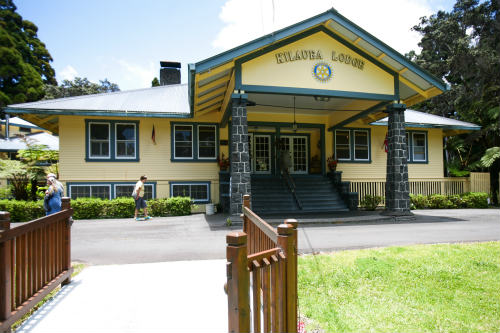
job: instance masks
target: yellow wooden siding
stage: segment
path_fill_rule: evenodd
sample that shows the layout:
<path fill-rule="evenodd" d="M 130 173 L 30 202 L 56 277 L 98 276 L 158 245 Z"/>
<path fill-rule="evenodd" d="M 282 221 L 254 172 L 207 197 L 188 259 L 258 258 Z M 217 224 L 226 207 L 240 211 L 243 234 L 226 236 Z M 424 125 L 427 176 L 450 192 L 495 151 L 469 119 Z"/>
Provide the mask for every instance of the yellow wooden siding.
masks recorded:
<path fill-rule="evenodd" d="M 209 181 L 211 185 L 211 194 L 212 202 L 218 202 L 219 194 L 219 168 L 216 162 L 171 162 L 171 122 L 191 123 L 217 122 L 220 116 L 217 112 L 193 119 L 127 118 L 139 122 L 139 162 L 85 162 L 85 119 L 125 120 L 121 118 L 60 116 L 60 177 L 62 181 L 77 182 L 117 182 L 121 181 L 134 182 L 143 174 L 147 174 L 149 180 L 156 182 L 157 197 L 170 197 L 170 182 L 197 181 Z M 387 155 L 384 150 L 384 141 L 387 130 L 385 126 L 370 126 L 359 123 L 352 124 L 352 128 L 371 128 L 371 163 L 339 163 L 338 170 L 343 172 L 343 180 L 385 179 Z M 442 133 L 441 129 L 427 129 L 429 162 L 424 164 L 409 164 L 409 179 L 443 178 Z M 325 139 L 326 157 L 333 155 L 333 132 L 326 131 L 330 125 L 331 117 L 316 115 L 296 115 L 297 123 L 325 124 Z M 248 122 L 293 122 L 293 116 L 289 114 L 266 113 L 249 113 Z M 319 130 L 299 129 L 296 133 L 310 133 L 310 156 L 319 155 L 318 143 L 320 139 Z M 228 126 L 219 129 L 219 140 L 228 140 Z M 220 146 L 219 157 L 222 152 L 228 157 L 229 145 Z M 152 143 L 151 137 L 153 125 L 155 126 L 156 145 Z M 249 126 L 249 131 L 256 130 Z"/>
<path fill-rule="evenodd" d="M 126 120 L 139 120 L 139 162 L 85 162 L 85 119 L 125 120 L 123 118 L 99 117 L 82 117 L 60 116 L 60 177 L 62 181 L 79 182 L 114 182 L 123 181 L 132 182 L 137 180 L 142 174 L 146 174 L 149 181 L 157 182 L 157 197 L 166 197 L 170 195 L 169 182 L 192 181 L 210 181 L 212 201 L 218 202 L 218 166 L 216 162 L 171 162 L 171 121 L 178 122 L 215 122 L 213 118 L 207 117 L 195 119 L 184 119 L 130 118 Z M 220 129 L 220 138 L 227 141 L 227 129 Z M 155 128 L 156 146 L 151 138 L 153 123 Z M 227 157 L 227 145 L 224 149 Z"/>
<path fill-rule="evenodd" d="M 323 32 L 319 32 L 275 50 L 242 64 L 242 83 L 249 85 L 274 86 L 344 91 L 383 94 L 394 94 L 394 77 L 366 59 L 332 38 Z M 277 55 L 287 52 L 294 54 L 304 51 L 320 51 L 322 59 L 312 59 L 289 61 L 277 63 Z M 320 62 L 325 62 L 330 66 L 333 72 L 330 80 L 322 83 L 313 77 L 313 67 Z M 341 54 L 349 55 L 353 59 L 361 60 L 365 63 L 362 69 L 339 61 L 332 61 L 332 51 L 335 51 L 337 56 Z"/>
<path fill-rule="evenodd" d="M 371 163 L 357 163 L 339 162 L 337 170 L 343 172 L 342 178 L 347 180 L 364 179 L 385 179 L 386 175 L 386 170 L 387 154 L 384 147 L 384 142 L 387 131 L 387 127 L 383 126 L 371 126 L 361 125 L 357 126 L 353 125 L 352 127 L 359 128 L 371 128 Z M 428 163 L 408 163 L 409 179 L 420 178 L 442 178 L 444 173 L 443 168 L 443 152 L 442 133 L 441 129 L 424 129 L 427 133 L 428 145 Z M 409 128 L 406 130 L 415 130 L 422 131 L 423 129 L 419 128 Z"/>

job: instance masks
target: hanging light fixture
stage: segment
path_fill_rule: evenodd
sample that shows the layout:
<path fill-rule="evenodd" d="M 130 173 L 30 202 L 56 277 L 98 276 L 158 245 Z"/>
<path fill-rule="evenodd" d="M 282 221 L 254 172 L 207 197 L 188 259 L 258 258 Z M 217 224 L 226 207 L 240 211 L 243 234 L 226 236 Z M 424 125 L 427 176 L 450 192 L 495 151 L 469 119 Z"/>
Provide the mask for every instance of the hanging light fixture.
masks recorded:
<path fill-rule="evenodd" d="M 292 127 L 293 131 L 295 132 L 297 131 L 296 114 L 296 106 L 295 101 L 296 97 L 294 95 L 293 100 L 293 115 L 294 115 Z"/>

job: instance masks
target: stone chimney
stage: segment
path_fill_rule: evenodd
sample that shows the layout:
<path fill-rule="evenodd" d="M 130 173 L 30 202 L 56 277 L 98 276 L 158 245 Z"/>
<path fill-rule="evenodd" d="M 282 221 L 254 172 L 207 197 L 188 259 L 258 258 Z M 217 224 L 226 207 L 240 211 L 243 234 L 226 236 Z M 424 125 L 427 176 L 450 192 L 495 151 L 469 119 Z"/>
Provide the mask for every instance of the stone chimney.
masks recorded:
<path fill-rule="evenodd" d="M 181 63 L 178 62 L 160 61 L 160 85 L 162 86 L 166 85 L 179 84 L 181 83 L 181 73 L 180 71 L 181 67 Z"/>

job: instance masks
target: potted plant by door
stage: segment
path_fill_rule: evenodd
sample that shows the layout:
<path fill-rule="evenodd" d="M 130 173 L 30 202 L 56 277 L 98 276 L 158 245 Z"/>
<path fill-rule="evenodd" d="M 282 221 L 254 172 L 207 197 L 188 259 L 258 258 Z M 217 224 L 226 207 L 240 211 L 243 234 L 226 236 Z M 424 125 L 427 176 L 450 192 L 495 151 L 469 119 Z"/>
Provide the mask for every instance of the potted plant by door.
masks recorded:
<path fill-rule="evenodd" d="M 337 166 L 338 162 L 334 157 L 335 156 L 330 156 L 332 157 L 328 157 L 327 162 L 328 167 L 331 172 L 336 171 Z"/>
<path fill-rule="evenodd" d="M 230 163 L 229 162 L 229 158 L 225 158 L 225 157 L 223 152 L 220 158 L 218 156 L 217 160 L 218 166 L 219 164 L 220 171 L 227 171 L 229 167 Z"/>

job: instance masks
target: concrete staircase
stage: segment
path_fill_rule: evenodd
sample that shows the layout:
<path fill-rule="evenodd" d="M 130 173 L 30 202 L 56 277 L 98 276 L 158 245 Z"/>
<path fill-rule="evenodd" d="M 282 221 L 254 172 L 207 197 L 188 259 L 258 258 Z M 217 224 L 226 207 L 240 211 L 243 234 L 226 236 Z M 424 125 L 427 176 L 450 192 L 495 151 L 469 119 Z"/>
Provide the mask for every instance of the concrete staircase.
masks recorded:
<path fill-rule="evenodd" d="M 279 177 L 263 176 L 252 176 L 252 209 L 258 214 L 270 214 L 295 212 L 300 213 L 323 213 L 345 211 L 349 211 L 348 207 L 340 195 L 330 178 L 319 175 L 306 175 L 302 176 L 292 176 L 294 182 L 296 187 L 296 193 L 300 203 L 301 207 L 297 203 L 285 180 Z"/>

